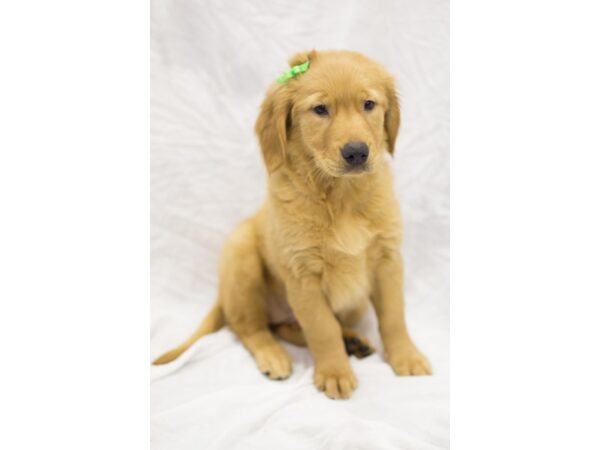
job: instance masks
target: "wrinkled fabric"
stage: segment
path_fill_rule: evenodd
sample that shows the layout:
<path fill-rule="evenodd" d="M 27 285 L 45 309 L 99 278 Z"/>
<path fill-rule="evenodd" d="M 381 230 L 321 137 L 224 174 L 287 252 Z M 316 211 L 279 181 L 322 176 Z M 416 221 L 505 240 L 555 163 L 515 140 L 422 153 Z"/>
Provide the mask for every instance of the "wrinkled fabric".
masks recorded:
<path fill-rule="evenodd" d="M 156 1 L 152 4 L 151 93 L 151 349 L 153 358 L 183 341 L 191 334 L 214 301 L 217 289 L 217 262 L 221 245 L 235 225 L 258 208 L 265 196 L 266 178 L 253 128 L 259 106 L 268 85 L 288 67 L 286 61 L 295 52 L 312 49 L 355 49 L 384 64 L 397 80 L 401 102 L 402 124 L 392 165 L 395 173 L 395 188 L 403 210 L 406 308 L 409 328 L 417 345 L 430 358 L 435 375 L 428 377 L 396 377 L 382 358 L 375 317 L 371 311 L 359 327 L 380 351 L 364 360 L 350 359 L 360 384 L 350 401 L 331 401 L 312 385 L 312 358 L 306 349 L 284 344 L 294 359 L 294 374 L 286 381 L 272 382 L 260 374 L 249 354 L 228 328 L 205 337 L 172 364 L 151 368 L 151 439 L 153 450 L 216 449 L 430 449 L 448 448 L 448 352 L 449 234 L 448 230 L 449 132 L 448 2 L 431 0 L 373 1 L 265 1 L 249 2 L 188 0 Z"/>

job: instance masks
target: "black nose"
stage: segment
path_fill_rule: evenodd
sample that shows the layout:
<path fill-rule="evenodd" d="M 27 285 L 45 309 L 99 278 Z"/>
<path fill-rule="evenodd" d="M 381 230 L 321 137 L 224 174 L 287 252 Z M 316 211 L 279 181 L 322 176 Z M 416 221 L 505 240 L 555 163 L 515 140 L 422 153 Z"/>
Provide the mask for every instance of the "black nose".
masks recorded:
<path fill-rule="evenodd" d="M 369 149 L 366 143 L 362 142 L 349 142 L 343 146 L 341 152 L 344 159 L 350 166 L 358 166 L 364 164 L 367 160 L 369 153 Z"/>

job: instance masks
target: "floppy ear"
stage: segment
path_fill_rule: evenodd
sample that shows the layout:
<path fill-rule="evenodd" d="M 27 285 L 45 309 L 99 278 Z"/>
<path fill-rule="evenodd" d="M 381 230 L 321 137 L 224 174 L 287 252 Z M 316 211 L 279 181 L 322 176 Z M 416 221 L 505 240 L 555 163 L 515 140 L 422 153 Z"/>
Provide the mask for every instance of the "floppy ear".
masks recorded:
<path fill-rule="evenodd" d="M 274 85 L 269 89 L 263 102 L 255 126 L 255 131 L 258 137 L 264 161 L 269 173 L 272 172 L 284 163 L 285 159 L 285 150 L 287 138 L 287 130 L 290 123 L 289 117 L 291 110 L 291 98 L 284 86 Z"/>
<path fill-rule="evenodd" d="M 255 126 L 255 131 L 258 137 L 262 152 L 264 161 L 267 167 L 268 172 L 271 173 L 285 162 L 285 149 L 288 135 L 288 131 L 291 126 L 292 93 L 287 85 L 274 85 L 269 89 L 263 102 Z M 315 50 L 297 53 L 288 60 L 290 67 L 309 61 L 314 61 L 316 54 Z"/>
<path fill-rule="evenodd" d="M 393 155 L 396 138 L 399 130 L 400 122 L 400 116 L 399 101 L 395 89 L 394 83 L 391 78 L 386 84 L 386 92 L 388 103 L 388 107 L 385 113 L 385 129 L 387 137 L 388 147 L 389 153 Z"/>

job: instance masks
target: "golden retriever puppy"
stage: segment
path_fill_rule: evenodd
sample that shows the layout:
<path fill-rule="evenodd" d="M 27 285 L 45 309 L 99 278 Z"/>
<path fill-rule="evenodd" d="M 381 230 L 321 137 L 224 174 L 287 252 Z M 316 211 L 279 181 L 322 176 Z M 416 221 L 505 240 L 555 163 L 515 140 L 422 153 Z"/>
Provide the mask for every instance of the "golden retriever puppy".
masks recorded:
<path fill-rule="evenodd" d="M 399 105 L 392 78 L 381 66 L 358 53 L 346 51 L 312 51 L 295 55 L 289 62 L 292 67 L 304 64 L 283 82 L 275 84 L 268 91 L 255 126 L 269 176 L 267 200 L 255 215 L 239 225 L 225 244 L 220 263 L 218 299 L 199 328 L 185 343 L 157 359 L 155 365 L 172 361 L 202 336 L 228 325 L 254 357 L 259 370 L 272 379 L 286 379 L 292 371 L 292 360 L 275 335 L 299 345 L 307 345 L 315 359 L 314 384 L 330 398 L 348 398 L 358 385 L 346 352 L 363 356 L 371 351 L 369 344 L 349 327 L 358 321 L 371 301 L 377 316 L 386 359 L 398 375 L 423 375 L 432 373 L 428 361 L 412 342 L 404 322 L 403 267 L 399 249 L 401 241 L 401 219 L 386 153 L 392 154 L 400 122 Z"/>

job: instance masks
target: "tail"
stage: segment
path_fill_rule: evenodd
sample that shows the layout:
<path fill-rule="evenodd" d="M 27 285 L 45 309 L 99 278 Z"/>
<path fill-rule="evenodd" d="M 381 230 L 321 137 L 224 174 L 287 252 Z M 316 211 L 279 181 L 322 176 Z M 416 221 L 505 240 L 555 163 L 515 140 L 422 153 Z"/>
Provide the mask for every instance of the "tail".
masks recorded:
<path fill-rule="evenodd" d="M 225 325 L 225 319 L 218 301 L 209 312 L 193 335 L 182 344 L 176 348 L 164 354 L 155 360 L 152 364 L 155 365 L 159 365 L 168 363 L 174 360 L 187 350 L 190 347 L 201 337 L 217 331 Z"/>

